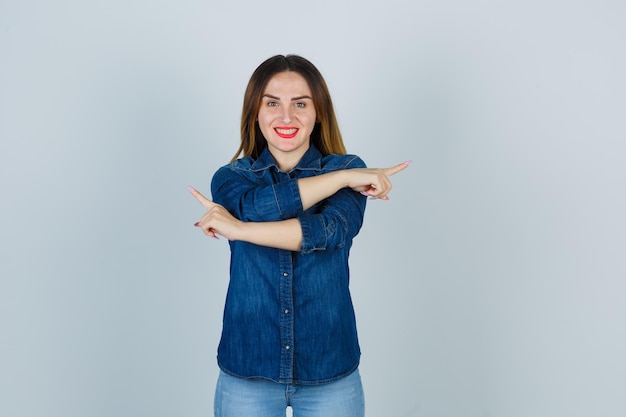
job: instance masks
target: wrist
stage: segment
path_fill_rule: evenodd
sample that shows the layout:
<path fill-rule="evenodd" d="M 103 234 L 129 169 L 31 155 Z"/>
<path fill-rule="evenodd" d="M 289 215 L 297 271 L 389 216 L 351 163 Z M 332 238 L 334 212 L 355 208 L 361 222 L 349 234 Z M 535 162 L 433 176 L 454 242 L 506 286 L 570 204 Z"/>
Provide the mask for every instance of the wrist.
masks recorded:
<path fill-rule="evenodd" d="M 350 178 L 348 170 L 344 169 L 336 171 L 328 174 L 333 176 L 333 180 L 335 192 L 350 186 Z"/>
<path fill-rule="evenodd" d="M 252 232 L 251 230 L 255 223 L 249 222 L 245 222 L 238 220 L 237 226 L 234 229 L 234 233 L 231 240 L 236 241 L 236 240 L 245 241 L 249 241 Z"/>

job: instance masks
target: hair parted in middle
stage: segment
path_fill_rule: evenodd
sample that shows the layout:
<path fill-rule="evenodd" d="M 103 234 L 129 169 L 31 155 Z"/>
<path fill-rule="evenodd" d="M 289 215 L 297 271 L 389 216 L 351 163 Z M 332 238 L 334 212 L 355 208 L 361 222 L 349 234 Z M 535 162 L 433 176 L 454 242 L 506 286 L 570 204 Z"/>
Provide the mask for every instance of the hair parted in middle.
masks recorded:
<path fill-rule="evenodd" d="M 257 119 L 264 91 L 268 83 L 273 76 L 282 72 L 293 71 L 301 75 L 309 85 L 317 117 L 316 123 L 310 138 L 312 143 L 323 155 L 336 154 L 346 154 L 346 149 L 339 128 L 331 98 L 326 82 L 317 68 L 308 60 L 297 55 L 276 55 L 266 60 L 253 72 L 246 89 L 244 97 L 241 121 L 241 143 L 232 161 L 236 160 L 242 152 L 244 157 L 252 157 L 256 160 L 266 146 L 266 141 L 260 129 Z"/>

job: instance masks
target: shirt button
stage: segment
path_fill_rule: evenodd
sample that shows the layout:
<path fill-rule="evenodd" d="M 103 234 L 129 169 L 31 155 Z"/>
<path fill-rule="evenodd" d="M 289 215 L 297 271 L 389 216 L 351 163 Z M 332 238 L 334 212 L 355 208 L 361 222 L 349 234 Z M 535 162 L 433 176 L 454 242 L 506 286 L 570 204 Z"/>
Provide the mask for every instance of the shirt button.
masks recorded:
<path fill-rule="evenodd" d="M 287 350 L 291 349 L 290 348 L 290 345 L 286 345 L 285 348 Z"/>
<path fill-rule="evenodd" d="M 287 309 L 285 309 L 284 312 L 285 314 L 289 314 L 289 310 Z"/>
<path fill-rule="evenodd" d="M 283 275 L 285 277 L 287 277 L 289 274 L 286 272 L 284 272 Z"/>

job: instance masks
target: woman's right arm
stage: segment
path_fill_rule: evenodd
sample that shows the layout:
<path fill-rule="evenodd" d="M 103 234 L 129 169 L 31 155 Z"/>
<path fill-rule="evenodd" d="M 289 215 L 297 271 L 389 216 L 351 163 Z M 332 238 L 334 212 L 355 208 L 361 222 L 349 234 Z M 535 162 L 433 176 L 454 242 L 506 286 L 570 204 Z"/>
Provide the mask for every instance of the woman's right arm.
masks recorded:
<path fill-rule="evenodd" d="M 211 191 L 212 201 L 223 206 L 237 219 L 248 222 L 268 222 L 285 220 L 294 218 L 302 212 L 302 208 L 297 180 L 290 179 L 276 183 L 269 184 L 256 181 L 254 176 L 242 175 L 241 171 L 230 164 L 219 169 L 214 175 L 211 182 Z"/>
<path fill-rule="evenodd" d="M 298 184 L 303 210 L 306 210 L 321 201 L 331 196 L 343 188 L 348 188 L 373 198 L 388 200 L 387 195 L 392 187 L 388 177 L 397 173 L 405 169 L 410 163 L 407 161 L 392 167 L 382 169 L 376 168 L 357 168 L 340 170 L 312 177 L 302 178 L 298 180 Z"/>
<path fill-rule="evenodd" d="M 360 214 L 362 219 L 364 205 L 353 204 L 351 193 L 357 191 L 375 198 L 386 199 L 391 187 L 388 177 L 407 168 L 408 162 L 396 166 L 384 169 L 353 168 L 341 170 L 317 176 L 298 180 L 296 186 L 300 188 L 298 196 L 302 198 L 303 211 L 320 201 L 337 197 L 336 202 L 327 204 L 319 215 L 305 215 L 296 219 L 295 216 L 281 220 L 252 220 L 240 218 L 234 210 L 223 205 L 218 201 L 210 201 L 190 186 L 191 192 L 207 210 L 204 217 L 195 225 L 202 228 L 205 234 L 214 237 L 219 234 L 230 240 L 241 240 L 260 245 L 295 251 L 303 249 L 307 252 L 318 250 L 327 250 L 335 244 L 341 245 L 358 232 L 361 222 L 356 222 L 350 230 L 332 227 L 335 232 L 332 239 L 325 235 L 328 231 L 324 225 L 329 222 L 336 222 L 343 227 L 348 227 L 344 220 L 350 216 L 347 212 L 360 205 Z M 242 194 L 243 190 L 239 190 L 239 194 L 230 199 L 231 207 L 240 206 L 246 202 Z M 302 248 L 305 233 L 309 243 Z M 338 197 L 340 189 L 344 193 L 344 197 Z M 231 186 L 239 181 L 231 179 Z M 218 197 L 224 199 L 224 194 Z"/>
<path fill-rule="evenodd" d="M 296 179 L 292 179 L 269 185 L 261 185 L 252 182 L 242 177 L 234 170 L 228 166 L 222 168 L 214 175 L 211 186 L 213 201 L 223 206 L 237 218 L 243 221 L 258 222 L 265 222 L 285 220 L 295 218 L 312 206 L 335 194 L 339 189 L 348 188 L 373 198 L 388 199 L 387 195 L 391 189 L 391 184 L 388 177 L 406 168 L 409 163 L 405 162 L 392 167 L 383 169 L 371 168 L 348 168 L 311 177 Z"/>

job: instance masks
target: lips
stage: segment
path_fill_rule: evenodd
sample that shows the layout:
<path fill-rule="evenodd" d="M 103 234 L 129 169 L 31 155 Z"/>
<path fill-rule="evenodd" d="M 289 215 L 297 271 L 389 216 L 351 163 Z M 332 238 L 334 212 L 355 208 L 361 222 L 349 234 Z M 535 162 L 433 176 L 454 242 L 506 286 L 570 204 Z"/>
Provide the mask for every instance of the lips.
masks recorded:
<path fill-rule="evenodd" d="M 299 129 L 294 127 L 275 127 L 274 130 L 278 136 L 284 139 L 289 139 L 295 137 Z"/>

